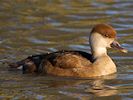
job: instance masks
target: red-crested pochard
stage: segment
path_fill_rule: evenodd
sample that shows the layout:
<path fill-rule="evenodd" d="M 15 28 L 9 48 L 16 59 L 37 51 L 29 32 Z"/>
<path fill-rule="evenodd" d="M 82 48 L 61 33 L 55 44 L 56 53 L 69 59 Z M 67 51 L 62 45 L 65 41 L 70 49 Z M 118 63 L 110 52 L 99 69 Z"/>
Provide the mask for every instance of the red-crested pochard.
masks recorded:
<path fill-rule="evenodd" d="M 49 53 L 37 55 L 30 56 L 27 58 L 18 62 L 9 64 L 12 68 L 20 68 L 20 66 L 22 67 L 23 71 L 23 73 L 41 73 L 59 76 L 63 76 L 80 77 L 95 77 L 104 75 L 108 75 L 117 72 L 116 66 L 112 59 L 108 56 L 107 52 L 107 48 L 115 48 L 120 50 L 121 51 L 126 53 L 127 51 L 126 49 L 122 48 L 118 42 L 116 40 L 116 31 L 110 25 L 104 24 L 99 24 L 95 26 L 94 27 L 90 33 L 90 35 L 89 40 L 92 54 L 87 53 L 82 51 L 69 51 L 65 50 Z"/>

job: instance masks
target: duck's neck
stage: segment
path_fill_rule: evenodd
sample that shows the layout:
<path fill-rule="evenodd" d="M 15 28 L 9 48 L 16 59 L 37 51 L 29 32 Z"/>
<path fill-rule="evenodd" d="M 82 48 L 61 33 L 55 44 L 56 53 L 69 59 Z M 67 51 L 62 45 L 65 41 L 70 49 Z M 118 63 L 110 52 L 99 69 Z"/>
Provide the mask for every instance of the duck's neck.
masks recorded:
<path fill-rule="evenodd" d="M 107 49 L 106 48 L 96 47 L 94 49 L 94 46 L 91 50 L 93 57 L 93 59 L 97 59 L 103 56 L 103 55 L 107 55 Z"/>

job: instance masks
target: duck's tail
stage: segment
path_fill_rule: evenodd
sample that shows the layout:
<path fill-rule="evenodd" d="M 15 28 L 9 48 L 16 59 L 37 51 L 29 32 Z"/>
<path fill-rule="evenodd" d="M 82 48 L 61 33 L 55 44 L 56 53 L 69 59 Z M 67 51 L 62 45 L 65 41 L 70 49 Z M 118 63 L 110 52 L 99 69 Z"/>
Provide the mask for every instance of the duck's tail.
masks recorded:
<path fill-rule="evenodd" d="M 27 57 L 27 58 L 17 62 L 13 63 L 8 63 L 10 62 L 7 63 L 8 65 L 11 69 L 21 69 L 23 73 L 31 73 L 38 72 L 39 67 L 43 59 L 45 59 L 48 54 L 37 54 L 39 55 L 34 55 Z"/>

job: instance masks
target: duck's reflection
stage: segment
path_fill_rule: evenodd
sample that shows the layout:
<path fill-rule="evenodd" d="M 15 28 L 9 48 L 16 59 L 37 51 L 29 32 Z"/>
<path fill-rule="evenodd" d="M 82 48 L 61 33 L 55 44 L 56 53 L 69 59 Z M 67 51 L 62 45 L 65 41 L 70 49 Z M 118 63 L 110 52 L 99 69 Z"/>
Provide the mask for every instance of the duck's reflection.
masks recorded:
<path fill-rule="evenodd" d="M 93 80 L 90 85 L 90 87 L 85 89 L 85 93 L 86 92 L 93 94 L 97 96 L 109 96 L 114 95 L 118 93 L 118 91 L 116 87 L 107 85 L 103 82 L 105 82 L 105 80 L 101 80 L 99 79 L 97 80 Z"/>
<path fill-rule="evenodd" d="M 110 75 L 112 76 L 101 77 L 103 78 L 91 79 L 74 79 L 74 81 L 67 79 L 69 80 L 65 80 L 62 82 L 56 81 L 58 82 L 51 83 L 51 86 L 49 83 L 49 87 L 55 87 L 53 88 L 57 87 L 56 88 L 58 87 L 59 88 L 60 86 L 61 90 L 59 90 L 59 93 L 62 94 L 75 98 L 90 98 L 91 95 L 100 96 L 111 96 L 117 94 L 118 92 L 117 88 L 113 86 L 106 85 L 105 82 L 109 80 L 115 79 L 116 75 Z"/>

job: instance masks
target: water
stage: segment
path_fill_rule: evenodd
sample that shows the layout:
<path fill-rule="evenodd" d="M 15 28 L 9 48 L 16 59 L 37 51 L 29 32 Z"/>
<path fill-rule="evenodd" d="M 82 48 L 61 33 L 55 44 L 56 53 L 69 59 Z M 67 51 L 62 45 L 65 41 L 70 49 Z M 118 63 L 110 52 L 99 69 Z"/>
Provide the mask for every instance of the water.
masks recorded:
<path fill-rule="evenodd" d="M 1 0 L 0 3 L 0 99 L 3 100 L 7 99 L 16 100 L 67 100 L 106 100 L 133 100 L 133 34 L 132 36 L 133 28 L 133 6 L 132 8 L 133 2 L 132 0 L 81 0 L 30 0 Z M 28 75 L 24 75 L 19 71 L 9 71 L 7 65 L 2 62 L 9 61 L 17 61 L 26 57 L 30 55 L 61 50 L 63 49 L 78 50 L 89 52 L 88 36 L 91 28 L 98 23 L 108 23 L 112 25 L 117 30 L 118 34 L 117 33 L 118 39 L 123 46 L 129 50 L 128 54 L 124 54 L 114 50 L 109 50 L 109 54 L 114 60 L 117 65 L 118 70 L 117 74 L 99 78 L 93 79 L 81 79 L 61 77 L 47 76 Z"/>

